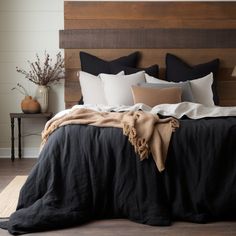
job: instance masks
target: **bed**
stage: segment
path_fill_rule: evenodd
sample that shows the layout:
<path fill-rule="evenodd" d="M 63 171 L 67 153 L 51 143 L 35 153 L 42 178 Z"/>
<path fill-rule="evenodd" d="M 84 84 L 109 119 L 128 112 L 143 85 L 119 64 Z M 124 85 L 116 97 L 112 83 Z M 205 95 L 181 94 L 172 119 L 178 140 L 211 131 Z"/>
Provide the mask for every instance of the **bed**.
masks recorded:
<path fill-rule="evenodd" d="M 164 118 L 171 117 L 178 119 L 179 127 L 171 135 L 164 170 L 159 171 L 151 153 L 142 161 L 121 129 L 116 127 L 101 127 L 82 124 L 72 124 L 63 125 L 53 131 L 44 145 L 38 160 L 21 191 L 17 209 L 7 222 L 1 222 L 0 226 L 8 230 L 12 234 L 20 234 L 69 227 L 82 224 L 95 219 L 114 218 L 126 218 L 139 223 L 157 226 L 166 226 L 177 220 L 201 223 L 223 220 L 236 220 L 236 151 L 235 147 L 236 131 L 236 100 L 232 88 L 236 83 L 230 75 L 235 64 L 236 32 L 232 27 L 235 23 L 234 15 L 229 13 L 236 8 L 236 3 L 180 3 L 146 2 L 134 3 L 110 2 L 91 3 L 65 1 L 65 30 L 60 31 L 60 46 L 65 49 L 66 70 L 65 93 L 65 103 L 68 110 L 58 113 L 55 119 L 68 115 L 71 111 L 84 108 L 99 112 L 144 111 Z M 174 103 L 170 105 L 162 102 L 157 106 L 153 106 L 152 101 L 146 99 L 148 94 L 164 87 L 173 87 L 173 82 L 175 89 Z M 92 88 L 99 78 L 107 83 L 105 98 L 108 103 L 104 105 L 88 104 L 103 98 L 99 92 L 99 84 L 91 99 L 91 91 L 86 95 L 87 81 L 92 78 Z M 129 81 L 134 79 L 138 88 L 142 87 L 142 91 L 133 91 L 133 99 L 137 99 L 135 106 L 130 103 L 130 96 L 123 92 L 119 96 L 115 96 L 117 86 L 125 90 Z M 230 17 L 234 18 L 217 25 L 219 19 Z M 166 14 L 170 16 L 174 8 L 177 16 L 164 18 Z M 228 12 L 227 17 L 221 11 L 222 7 Z M 164 55 L 168 67 L 163 68 Z M 170 82 L 163 82 L 164 73 Z M 232 106 L 230 107 L 213 106 L 216 104 Z M 196 17 L 196 8 L 202 13 Z M 181 97 L 178 93 L 181 82 Z M 200 25 L 204 25 L 205 29 L 199 29 Z M 85 105 L 77 105 L 80 100 Z M 179 81 L 186 77 L 185 83 Z M 119 83 L 124 80 L 125 87 Z M 183 61 L 186 55 L 189 61 Z M 126 74 L 116 75 L 121 71 Z M 193 94 L 189 94 L 189 86 Z M 119 106 L 112 105 L 120 102 Z M 184 40 L 188 34 L 188 41 Z M 183 99 L 184 88 L 186 92 Z M 220 67 L 218 57 L 221 61 Z M 128 103 L 123 106 L 124 101 Z"/>

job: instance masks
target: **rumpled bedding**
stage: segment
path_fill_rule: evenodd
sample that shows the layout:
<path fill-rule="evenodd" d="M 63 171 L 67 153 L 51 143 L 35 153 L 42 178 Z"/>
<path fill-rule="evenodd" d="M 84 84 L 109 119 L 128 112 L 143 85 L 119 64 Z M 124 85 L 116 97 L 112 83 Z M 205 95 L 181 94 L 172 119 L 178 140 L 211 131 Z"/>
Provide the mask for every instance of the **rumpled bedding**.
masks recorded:
<path fill-rule="evenodd" d="M 60 127 L 69 124 L 78 124 L 91 125 L 101 127 L 111 127 L 122 128 L 124 136 L 127 136 L 129 141 L 134 147 L 135 152 L 139 155 L 141 160 L 146 159 L 150 151 L 159 171 L 163 171 L 165 167 L 165 162 L 168 148 L 172 133 L 180 126 L 177 120 L 171 117 L 160 119 L 158 115 L 152 114 L 149 112 L 139 111 L 109 112 L 99 112 L 91 109 L 83 108 L 78 108 L 74 109 L 60 117 L 54 117 L 46 124 L 42 134 L 42 146 L 46 142 L 50 134 Z"/>
<path fill-rule="evenodd" d="M 236 116 L 236 106 L 227 107 L 215 106 L 205 106 L 201 104 L 197 103 L 187 102 L 182 102 L 175 104 L 162 104 L 152 107 L 142 103 L 138 103 L 132 106 L 123 106 L 125 105 L 117 106 L 112 106 L 99 104 L 95 105 L 94 104 L 76 105 L 70 109 L 64 110 L 58 113 L 55 117 L 60 117 L 68 113 L 72 110 L 79 108 L 84 108 L 91 109 L 95 111 L 104 112 L 112 112 L 136 111 L 140 110 L 154 114 L 158 114 L 167 117 L 174 117 L 179 119 L 185 116 L 192 119 L 199 119 L 213 117 L 221 117 Z"/>
<path fill-rule="evenodd" d="M 235 146 L 236 134 L 236 117 L 216 117 L 193 120 L 185 118 L 180 120 L 180 127 L 172 136 L 169 147 L 166 164 L 166 169 L 162 172 L 158 172 L 151 154 L 148 159 L 141 161 L 132 146 L 119 128 L 109 128 L 84 125 L 68 125 L 61 127 L 51 134 L 40 155 L 37 163 L 34 167 L 21 191 L 17 209 L 10 217 L 8 221 L 0 223 L 0 227 L 7 229 L 12 234 L 20 234 L 69 227 L 82 224 L 96 219 L 111 218 L 125 218 L 140 223 L 151 225 L 165 226 L 176 220 L 180 220 L 201 223 L 223 220 L 236 220 L 236 150 Z"/>

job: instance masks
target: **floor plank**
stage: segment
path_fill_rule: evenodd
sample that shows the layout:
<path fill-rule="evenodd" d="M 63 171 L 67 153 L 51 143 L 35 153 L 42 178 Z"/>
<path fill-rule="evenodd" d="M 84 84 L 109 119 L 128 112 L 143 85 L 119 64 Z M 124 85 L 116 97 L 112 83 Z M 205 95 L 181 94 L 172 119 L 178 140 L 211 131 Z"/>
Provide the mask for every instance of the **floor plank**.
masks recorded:
<path fill-rule="evenodd" d="M 221 222 L 206 224 L 196 224 L 184 222 L 174 222 L 172 226 L 166 227 L 154 227 L 135 223 L 128 220 L 122 219 L 114 219 L 112 220 L 104 220 L 91 222 L 91 223 L 76 227 L 67 229 L 36 233 L 32 234 L 26 234 L 29 236 L 59 236 L 61 235 L 72 236 L 76 235 L 85 236 L 144 236 L 142 235 L 149 236 L 157 235 L 160 236 L 236 236 L 236 222 Z M 21 160 L 17 159 L 12 163 L 10 159 L 0 159 L 0 191 L 17 175 L 27 175 L 30 171 L 36 162 L 36 159 L 22 158 Z M 7 231 L 0 229 L 0 236 L 9 236 L 9 233 Z"/>
<path fill-rule="evenodd" d="M 15 161 L 13 162 L 9 159 L 7 159 L 3 158 L 5 159 L 0 159 L 0 193 L 4 187 L 8 184 L 9 184 L 12 179 L 17 175 L 28 175 L 28 174 L 36 162 L 38 160 L 34 158 L 29 158 L 15 159 Z"/>

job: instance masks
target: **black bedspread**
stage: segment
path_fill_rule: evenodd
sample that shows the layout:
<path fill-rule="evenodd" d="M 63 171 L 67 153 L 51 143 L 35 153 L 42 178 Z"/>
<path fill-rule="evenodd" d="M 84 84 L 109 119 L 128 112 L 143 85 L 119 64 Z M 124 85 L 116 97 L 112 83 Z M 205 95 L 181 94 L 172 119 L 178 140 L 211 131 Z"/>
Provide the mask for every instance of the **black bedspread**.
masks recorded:
<path fill-rule="evenodd" d="M 236 219 L 236 117 L 194 120 L 181 120 L 180 128 L 173 134 L 169 149 L 165 172 L 159 173 L 151 156 L 146 160 L 140 161 L 138 156 L 134 153 L 133 148 L 122 133 L 122 129 L 112 128 L 103 128 L 81 125 L 69 125 L 60 128 L 53 133 L 44 147 L 37 162 L 21 191 L 17 211 L 11 215 L 9 221 L 0 223 L 0 227 L 8 229 L 10 233 L 17 234 L 61 228 L 82 224 L 94 219 L 109 218 L 127 218 L 133 221 L 151 225 L 170 225 L 173 220 L 183 220 L 201 223 L 218 220 Z"/>

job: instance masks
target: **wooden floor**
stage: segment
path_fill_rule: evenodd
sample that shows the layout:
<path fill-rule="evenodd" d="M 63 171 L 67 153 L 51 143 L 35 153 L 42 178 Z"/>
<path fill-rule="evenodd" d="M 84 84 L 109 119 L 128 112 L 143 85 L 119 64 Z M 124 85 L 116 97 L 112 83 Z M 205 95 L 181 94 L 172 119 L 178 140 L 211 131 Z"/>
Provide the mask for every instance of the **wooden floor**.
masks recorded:
<path fill-rule="evenodd" d="M 229 235 L 236 236 L 236 222 L 222 222 L 207 224 L 195 224 L 183 222 L 174 222 L 172 226 L 166 227 L 153 227 L 145 225 L 135 223 L 128 220 L 118 219 L 116 220 L 105 220 L 93 222 L 82 226 L 68 229 L 40 233 L 28 234 L 26 235 L 39 236 L 54 236 L 58 235 L 73 236 L 77 235 L 82 236 L 150 236 L 212 236 L 220 236 Z M 27 175 L 36 161 L 36 159 L 30 159 L 16 159 L 14 163 L 11 162 L 10 159 L 0 159 L 0 191 L 17 175 Z M 10 234 L 7 231 L 0 229 L 0 236 L 5 236 Z"/>

